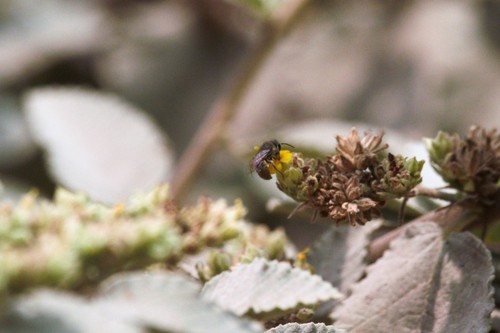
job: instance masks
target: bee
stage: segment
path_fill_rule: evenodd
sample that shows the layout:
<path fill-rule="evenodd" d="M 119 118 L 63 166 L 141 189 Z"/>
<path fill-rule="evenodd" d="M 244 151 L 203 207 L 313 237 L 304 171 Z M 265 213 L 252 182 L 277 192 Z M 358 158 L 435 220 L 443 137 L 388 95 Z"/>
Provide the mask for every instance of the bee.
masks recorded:
<path fill-rule="evenodd" d="M 276 140 L 271 140 L 263 143 L 255 155 L 250 162 L 250 166 L 251 172 L 255 171 L 262 179 L 269 180 L 272 178 L 270 170 L 270 167 L 274 168 L 276 172 L 281 172 L 275 167 L 274 161 L 280 161 L 280 155 L 281 145 L 287 145 L 293 147 L 292 145 L 285 143 L 281 143 Z"/>

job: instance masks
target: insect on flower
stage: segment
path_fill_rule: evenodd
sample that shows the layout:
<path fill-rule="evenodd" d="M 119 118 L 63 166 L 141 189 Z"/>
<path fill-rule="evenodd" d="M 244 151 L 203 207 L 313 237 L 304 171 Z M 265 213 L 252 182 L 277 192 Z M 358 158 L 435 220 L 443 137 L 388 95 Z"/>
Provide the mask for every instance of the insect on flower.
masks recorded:
<path fill-rule="evenodd" d="M 282 163 L 287 163 L 291 160 L 292 156 L 291 152 L 287 150 L 281 150 L 281 145 L 286 145 L 295 148 L 291 145 L 286 143 L 281 143 L 276 140 L 271 140 L 263 143 L 260 147 L 256 147 L 257 152 L 250 162 L 250 168 L 252 172 L 254 171 L 263 179 L 268 180 L 272 178 L 271 175 L 277 172 L 281 174 Z"/>

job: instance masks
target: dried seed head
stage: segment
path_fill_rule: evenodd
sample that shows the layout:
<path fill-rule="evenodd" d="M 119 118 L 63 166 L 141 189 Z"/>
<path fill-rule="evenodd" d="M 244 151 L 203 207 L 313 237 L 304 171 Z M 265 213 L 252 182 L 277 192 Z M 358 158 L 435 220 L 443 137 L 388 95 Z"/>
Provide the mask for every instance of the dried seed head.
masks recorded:
<path fill-rule="evenodd" d="M 354 127 L 348 137 L 337 136 L 337 146 L 336 153 L 324 159 L 316 159 L 304 157 L 299 153 L 294 153 L 292 158 L 277 175 L 277 185 L 279 189 L 295 200 L 314 209 L 316 213 L 321 216 L 330 218 L 338 223 L 347 222 L 353 225 L 362 225 L 374 218 L 380 217 L 380 207 L 385 204 L 385 199 L 405 196 L 421 181 L 420 172 L 424 162 L 386 154 L 381 154 L 388 146 L 382 142 L 383 134 L 375 135 L 367 133 L 362 139 Z"/>
<path fill-rule="evenodd" d="M 488 131 L 481 127 L 473 126 L 465 139 L 460 138 L 457 134 L 451 135 L 444 133 L 439 133 L 435 139 L 426 141 L 433 168 L 453 187 L 468 194 L 477 196 L 481 200 L 487 201 L 492 196 L 499 190 L 498 182 L 500 181 L 500 135 L 496 129 Z"/>
<path fill-rule="evenodd" d="M 336 136 L 338 154 L 333 156 L 334 161 L 332 161 L 341 171 L 346 170 L 362 170 L 374 165 L 377 164 L 377 154 L 388 148 L 388 144 L 382 144 L 383 132 L 377 135 L 370 133 L 365 133 L 364 137 L 360 138 L 359 134 L 355 128 L 352 128 L 350 135 L 347 137 Z"/>

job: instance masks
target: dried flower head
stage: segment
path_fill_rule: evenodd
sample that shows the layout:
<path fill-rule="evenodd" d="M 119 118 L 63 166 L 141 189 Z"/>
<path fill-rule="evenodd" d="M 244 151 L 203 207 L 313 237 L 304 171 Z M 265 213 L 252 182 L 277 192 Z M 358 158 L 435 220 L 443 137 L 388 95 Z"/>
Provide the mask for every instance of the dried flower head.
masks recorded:
<path fill-rule="evenodd" d="M 336 136 L 337 144 L 337 150 L 338 154 L 331 157 L 336 158 L 338 168 L 342 170 L 343 168 L 348 169 L 362 170 L 377 163 L 377 154 L 388 148 L 388 144 L 382 144 L 383 132 L 378 135 L 375 135 L 371 133 L 365 133 L 365 135 L 362 139 L 355 128 L 352 128 L 350 135 L 344 138 L 338 135 Z"/>
<path fill-rule="evenodd" d="M 384 205 L 386 199 L 406 196 L 421 181 L 420 172 L 424 162 L 384 153 L 388 146 L 382 142 L 383 133 L 379 134 L 366 133 L 362 138 L 354 127 L 348 137 L 337 136 L 337 146 L 336 153 L 323 159 L 308 158 L 299 153 L 294 153 L 290 163 L 283 164 L 283 168 L 277 174 L 277 185 L 280 190 L 305 206 L 309 206 L 315 210 L 315 214 L 330 218 L 338 223 L 347 222 L 353 225 L 362 225 L 374 218 L 380 216 L 380 207 Z"/>
<path fill-rule="evenodd" d="M 460 138 L 457 134 L 451 135 L 446 133 L 440 132 L 435 139 L 429 139 L 426 141 L 433 168 L 453 187 L 470 195 L 474 195 L 485 202 L 499 190 L 500 172 L 500 135 L 496 129 L 488 131 L 480 127 L 474 126 L 470 128 L 467 138 Z"/>

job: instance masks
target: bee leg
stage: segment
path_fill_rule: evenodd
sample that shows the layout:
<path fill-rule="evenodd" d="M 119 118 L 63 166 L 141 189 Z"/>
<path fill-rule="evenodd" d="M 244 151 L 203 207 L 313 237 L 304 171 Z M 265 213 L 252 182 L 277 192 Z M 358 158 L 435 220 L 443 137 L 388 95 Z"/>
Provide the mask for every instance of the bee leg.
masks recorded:
<path fill-rule="evenodd" d="M 279 170 L 277 168 L 274 164 L 275 163 L 271 163 L 271 165 L 274 169 L 276 172 L 277 173 L 278 173 L 282 176 L 284 176 L 284 174 Z"/>

